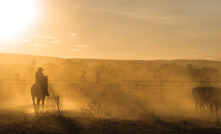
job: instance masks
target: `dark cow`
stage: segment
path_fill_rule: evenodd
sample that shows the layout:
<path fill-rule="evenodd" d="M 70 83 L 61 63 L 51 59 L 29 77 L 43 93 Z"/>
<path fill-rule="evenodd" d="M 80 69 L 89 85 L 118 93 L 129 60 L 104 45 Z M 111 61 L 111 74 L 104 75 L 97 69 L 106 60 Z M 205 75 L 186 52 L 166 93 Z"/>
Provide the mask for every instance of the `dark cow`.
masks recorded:
<path fill-rule="evenodd" d="M 205 105 L 209 106 L 210 110 L 212 111 L 214 108 L 215 107 L 217 115 L 218 115 L 219 108 L 221 107 L 221 88 L 217 87 L 197 87 L 192 89 L 192 94 L 196 104 L 196 108 L 198 108 L 203 109 Z"/>
<path fill-rule="evenodd" d="M 218 112 L 218 111 L 221 106 L 221 88 L 217 87 L 209 87 L 207 90 L 207 98 L 209 105 L 212 111 L 213 107 L 215 107 L 217 114 Z"/>
<path fill-rule="evenodd" d="M 207 94 L 208 88 L 206 87 L 196 87 L 192 89 L 192 94 L 195 101 L 196 109 L 200 108 L 198 109 L 203 110 L 205 105 L 207 106 L 208 104 L 208 98 Z"/>

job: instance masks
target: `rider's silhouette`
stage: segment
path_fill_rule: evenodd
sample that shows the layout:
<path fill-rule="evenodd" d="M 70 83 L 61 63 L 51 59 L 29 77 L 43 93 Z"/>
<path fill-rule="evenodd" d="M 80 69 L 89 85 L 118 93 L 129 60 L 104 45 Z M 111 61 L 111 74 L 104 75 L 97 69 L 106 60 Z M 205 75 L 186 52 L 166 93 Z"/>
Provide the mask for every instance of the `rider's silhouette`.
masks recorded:
<path fill-rule="evenodd" d="M 35 75 L 36 80 L 36 84 L 43 89 L 44 92 L 46 96 L 49 96 L 48 89 L 49 88 L 45 88 L 44 85 L 46 83 L 43 83 L 47 81 L 45 81 L 46 79 L 46 78 L 42 71 L 43 71 L 43 68 L 41 67 L 39 67 L 38 70 Z"/>

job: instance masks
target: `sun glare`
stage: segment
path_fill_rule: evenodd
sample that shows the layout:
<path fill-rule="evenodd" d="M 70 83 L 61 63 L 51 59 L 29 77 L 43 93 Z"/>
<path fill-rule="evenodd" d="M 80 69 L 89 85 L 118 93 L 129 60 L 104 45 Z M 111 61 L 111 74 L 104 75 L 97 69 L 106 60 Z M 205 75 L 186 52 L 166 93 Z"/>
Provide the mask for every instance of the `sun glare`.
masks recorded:
<path fill-rule="evenodd" d="M 0 0 L 0 39 L 12 39 L 12 37 L 14 37 L 20 34 L 24 28 L 28 25 L 30 21 L 33 16 L 34 12 L 34 0 Z"/>

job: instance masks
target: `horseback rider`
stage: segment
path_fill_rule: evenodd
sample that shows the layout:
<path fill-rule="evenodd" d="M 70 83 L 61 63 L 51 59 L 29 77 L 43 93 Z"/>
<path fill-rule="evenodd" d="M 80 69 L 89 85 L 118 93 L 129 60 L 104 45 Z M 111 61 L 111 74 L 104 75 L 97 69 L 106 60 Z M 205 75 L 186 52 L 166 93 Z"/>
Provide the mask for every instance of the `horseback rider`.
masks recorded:
<path fill-rule="evenodd" d="M 43 93 L 44 92 L 46 96 L 49 96 L 47 85 L 46 84 L 48 83 L 44 83 L 48 81 L 46 81 L 47 79 L 46 80 L 47 76 L 44 75 L 42 71 L 43 71 L 43 68 L 41 67 L 39 67 L 38 70 L 35 75 L 36 80 L 36 84 L 43 89 Z"/>

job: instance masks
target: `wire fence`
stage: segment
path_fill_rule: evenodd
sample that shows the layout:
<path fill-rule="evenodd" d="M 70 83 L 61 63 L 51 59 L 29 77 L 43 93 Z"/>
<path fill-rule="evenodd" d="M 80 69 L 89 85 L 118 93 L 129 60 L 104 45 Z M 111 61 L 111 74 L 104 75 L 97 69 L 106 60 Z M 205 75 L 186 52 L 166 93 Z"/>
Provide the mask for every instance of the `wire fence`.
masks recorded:
<path fill-rule="evenodd" d="M 201 86 L 205 87 L 210 86 L 220 86 L 221 82 L 221 81 L 209 81 L 211 82 L 205 81 L 123 81 L 125 82 L 120 82 L 121 88 L 126 89 L 128 90 L 125 92 L 130 92 L 135 93 L 141 91 L 144 95 L 148 95 L 156 94 L 160 95 L 160 97 L 173 94 L 181 94 L 179 95 L 191 94 L 191 92 L 193 87 Z"/>
<path fill-rule="evenodd" d="M 202 86 L 219 86 L 221 85 L 221 81 L 212 81 L 208 82 L 202 81 L 121 81 L 119 82 L 120 88 L 126 95 L 133 96 L 156 97 L 161 98 L 171 96 L 171 95 L 181 97 L 191 96 L 191 92 L 193 87 Z M 31 86 L 36 82 L 33 80 L 26 80 L 6 79 L 1 79 L 0 82 L 0 99 L 9 98 L 11 99 L 15 97 L 30 99 L 30 90 Z M 75 88 L 79 88 L 81 83 L 78 81 L 56 80 L 49 80 L 49 87 L 53 88 L 56 92 L 63 95 L 72 93 L 74 92 L 70 90 L 78 90 Z M 72 88 L 67 88 L 73 83 L 79 86 L 76 86 Z"/>

